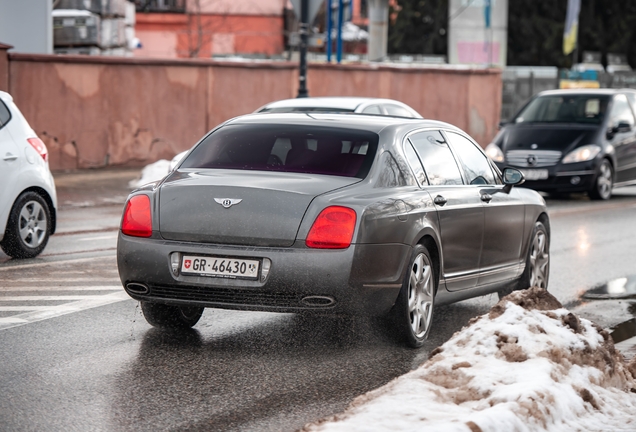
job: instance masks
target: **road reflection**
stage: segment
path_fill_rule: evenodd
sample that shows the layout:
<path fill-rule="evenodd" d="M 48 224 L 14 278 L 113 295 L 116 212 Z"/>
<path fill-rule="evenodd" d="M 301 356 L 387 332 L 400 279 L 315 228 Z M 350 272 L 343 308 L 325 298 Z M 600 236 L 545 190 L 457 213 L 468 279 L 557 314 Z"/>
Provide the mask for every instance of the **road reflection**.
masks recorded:
<path fill-rule="evenodd" d="M 430 351 L 445 341 L 473 317 L 487 311 L 496 301 L 495 295 L 437 309 L 433 325 L 433 335 L 423 349 L 415 350 L 404 347 L 396 341 L 387 321 L 352 318 L 311 317 L 288 314 L 253 314 L 242 312 L 206 310 L 202 327 L 179 333 L 151 328 L 143 335 L 138 354 L 132 364 L 116 377 L 112 408 L 113 420 L 121 430 L 165 429 L 194 430 L 296 430 L 309 421 L 339 412 L 356 396 L 378 387 L 424 362 Z M 231 319 L 233 315 L 239 320 L 249 320 L 254 316 L 250 326 L 237 332 Z"/>

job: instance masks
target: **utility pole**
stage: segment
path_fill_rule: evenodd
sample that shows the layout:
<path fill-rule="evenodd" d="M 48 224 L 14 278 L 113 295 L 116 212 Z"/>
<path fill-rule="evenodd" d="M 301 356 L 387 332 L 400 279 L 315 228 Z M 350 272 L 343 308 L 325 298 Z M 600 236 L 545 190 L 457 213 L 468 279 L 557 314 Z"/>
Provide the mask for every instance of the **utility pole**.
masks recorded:
<path fill-rule="evenodd" d="M 369 27 L 368 58 L 369 61 L 383 61 L 387 54 L 388 30 L 389 0 L 368 0 L 369 14 Z"/>
<path fill-rule="evenodd" d="M 308 34 L 309 21 L 308 17 L 309 13 L 309 0 L 301 0 L 301 17 L 299 25 L 300 42 L 299 49 L 300 60 L 299 71 L 299 86 L 297 98 L 303 98 L 308 97 L 308 92 L 306 84 L 307 78 L 307 56 Z"/>

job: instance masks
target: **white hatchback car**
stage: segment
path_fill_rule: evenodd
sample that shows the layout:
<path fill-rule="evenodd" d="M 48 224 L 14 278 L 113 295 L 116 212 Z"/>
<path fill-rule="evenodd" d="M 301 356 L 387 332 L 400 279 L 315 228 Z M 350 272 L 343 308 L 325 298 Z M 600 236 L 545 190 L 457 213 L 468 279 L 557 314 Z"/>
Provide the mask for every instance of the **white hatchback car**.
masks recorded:
<path fill-rule="evenodd" d="M 281 100 L 270 103 L 256 110 L 255 113 L 283 113 L 300 112 L 343 113 L 352 113 L 411 118 L 423 118 L 420 114 L 408 105 L 396 100 L 390 99 L 359 97 L 309 97 L 307 98 L 297 98 Z"/>
<path fill-rule="evenodd" d="M 15 104 L 11 96 L 7 93 L 0 91 L 0 246 L 5 253 L 14 258 L 31 258 L 37 256 L 45 247 L 51 234 L 55 233 L 57 201 L 55 185 L 48 163 L 48 151 L 45 145 L 37 136 Z"/>

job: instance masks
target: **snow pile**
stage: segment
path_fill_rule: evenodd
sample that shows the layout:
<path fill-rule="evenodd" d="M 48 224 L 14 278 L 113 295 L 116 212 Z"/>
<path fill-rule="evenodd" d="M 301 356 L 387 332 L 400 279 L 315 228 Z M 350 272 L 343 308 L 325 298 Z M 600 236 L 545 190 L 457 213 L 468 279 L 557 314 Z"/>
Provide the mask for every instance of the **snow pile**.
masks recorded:
<path fill-rule="evenodd" d="M 155 162 L 144 167 L 141 172 L 141 178 L 129 181 L 129 187 L 136 188 L 146 184 L 152 182 L 159 180 L 166 176 L 170 170 L 170 161 L 162 159 Z"/>
<path fill-rule="evenodd" d="M 319 422 L 305 426 L 304 431 L 408 430 L 484 432 L 489 431 L 636 431 L 636 358 L 627 365 L 621 354 L 616 351 L 608 333 L 589 321 L 573 315 L 545 290 L 534 288 L 513 293 L 494 306 L 488 314 L 474 319 L 442 346 L 433 351 L 424 365 L 378 389 L 356 398 L 345 412 Z"/>

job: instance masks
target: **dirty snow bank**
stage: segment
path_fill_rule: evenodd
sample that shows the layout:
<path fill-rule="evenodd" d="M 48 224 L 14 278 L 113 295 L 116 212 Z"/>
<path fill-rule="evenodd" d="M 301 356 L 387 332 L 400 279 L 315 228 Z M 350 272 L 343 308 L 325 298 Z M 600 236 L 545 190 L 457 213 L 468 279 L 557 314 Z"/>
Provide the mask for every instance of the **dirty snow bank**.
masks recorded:
<path fill-rule="evenodd" d="M 139 179 L 131 180 L 129 183 L 129 187 L 136 188 L 151 182 L 159 180 L 166 176 L 170 170 L 170 161 L 162 159 L 148 165 L 143 168 L 141 172 L 141 176 Z"/>
<path fill-rule="evenodd" d="M 567 310 L 545 290 L 531 289 L 514 293 L 499 302 L 488 314 L 474 319 L 446 343 L 432 352 L 428 361 L 417 369 L 396 379 L 382 387 L 357 398 L 345 412 L 319 422 L 305 426 L 304 431 L 406 430 L 483 432 L 490 431 L 636 431 L 636 358 L 628 364 L 615 349 L 608 333 L 587 320 L 578 318 Z"/>

